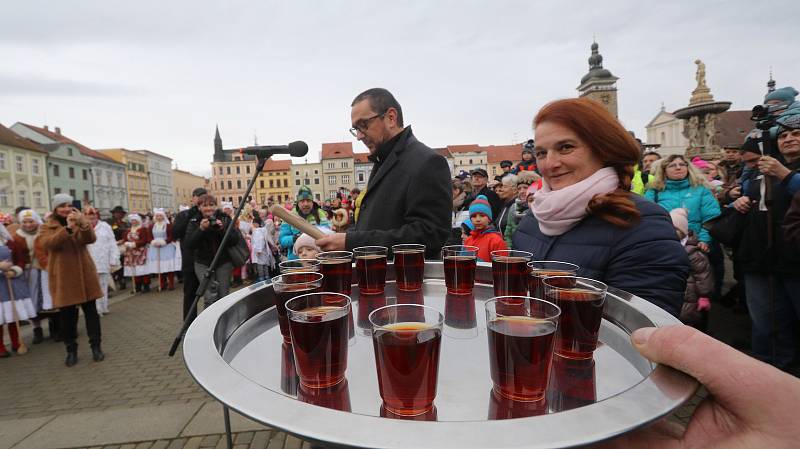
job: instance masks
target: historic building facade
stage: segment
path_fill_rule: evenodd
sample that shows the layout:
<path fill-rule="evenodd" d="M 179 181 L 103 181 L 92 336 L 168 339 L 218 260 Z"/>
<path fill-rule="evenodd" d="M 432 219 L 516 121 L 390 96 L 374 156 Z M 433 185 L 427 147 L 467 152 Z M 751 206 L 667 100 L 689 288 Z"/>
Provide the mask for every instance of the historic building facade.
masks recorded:
<path fill-rule="evenodd" d="M 240 149 L 223 149 L 221 137 L 217 126 L 215 133 L 214 144 L 214 152 L 212 166 L 211 187 L 219 201 L 227 201 L 238 205 L 245 193 L 247 185 L 255 170 L 256 158 L 253 156 L 241 154 Z M 247 200 L 254 199 L 252 191 Z"/>
<path fill-rule="evenodd" d="M 37 144 L 15 133 L 2 125 L 0 125 L 0 212 L 11 213 L 18 207 L 23 206 L 31 207 L 42 215 L 51 209 L 46 164 L 47 152 Z"/>
<path fill-rule="evenodd" d="M 373 165 L 373 162 L 368 159 L 369 153 L 354 153 L 354 181 L 355 187 L 363 191 L 366 189 Z"/>
<path fill-rule="evenodd" d="M 324 198 L 331 199 L 335 197 L 338 192 L 345 190 L 348 192 L 355 186 L 354 177 L 354 154 L 351 142 L 342 142 L 340 143 L 323 143 L 321 152 Z"/>
<path fill-rule="evenodd" d="M 173 198 L 176 212 L 180 206 L 187 206 L 191 207 L 192 203 L 192 194 L 193 190 L 200 187 L 209 188 L 209 180 L 201 176 L 185 171 L 177 169 L 172 169 L 173 193 Z"/>
<path fill-rule="evenodd" d="M 258 204 L 263 206 L 267 204 L 271 201 L 275 203 L 284 203 L 294 198 L 292 182 L 292 173 L 291 160 L 280 160 L 268 159 L 263 169 L 259 174 L 254 189 L 255 194 L 254 197 Z"/>
<path fill-rule="evenodd" d="M 581 79 L 581 84 L 576 88 L 579 92 L 579 97 L 589 98 L 603 104 L 604 107 L 616 117 L 618 117 L 618 110 L 617 89 L 616 82 L 618 78 L 612 75 L 611 72 L 603 67 L 603 58 L 599 51 L 599 45 L 594 41 L 591 46 L 591 55 L 588 60 L 590 69 L 588 73 Z"/>
<path fill-rule="evenodd" d="M 476 144 L 469 145 L 451 145 L 447 146 L 447 152 L 452 156 L 453 164 L 452 172 L 457 174 L 463 170 L 467 172 L 478 168 L 487 169 L 487 155 L 485 149 Z"/>
<path fill-rule="evenodd" d="M 147 156 L 138 152 L 122 148 L 116 148 L 112 149 L 104 149 L 99 151 L 124 165 L 127 181 L 127 188 L 129 211 L 140 213 L 144 213 L 151 212 L 153 208 L 150 193 L 150 181 L 148 173 L 147 160 Z"/>
<path fill-rule="evenodd" d="M 148 171 L 151 204 L 153 208 L 158 208 L 171 209 L 175 207 L 175 201 L 173 195 L 172 159 L 166 156 L 146 150 L 137 150 L 136 152 L 145 156 L 147 160 L 146 164 Z"/>
<path fill-rule="evenodd" d="M 320 201 L 324 201 L 325 197 L 322 175 L 322 163 L 306 163 L 300 164 L 291 164 L 292 176 L 292 181 L 293 187 L 292 192 L 295 196 L 301 186 L 307 186 L 312 190 L 315 200 Z"/>

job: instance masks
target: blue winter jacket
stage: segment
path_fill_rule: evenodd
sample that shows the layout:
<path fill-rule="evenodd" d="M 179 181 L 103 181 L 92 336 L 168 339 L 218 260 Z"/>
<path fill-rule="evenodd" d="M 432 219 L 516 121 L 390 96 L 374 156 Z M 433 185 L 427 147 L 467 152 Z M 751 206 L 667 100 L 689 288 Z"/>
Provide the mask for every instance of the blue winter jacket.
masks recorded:
<path fill-rule="evenodd" d="M 644 193 L 646 198 L 657 203 L 669 212 L 677 208 L 684 208 L 688 210 L 688 225 L 701 242 L 709 243 L 713 240 L 707 230 L 703 228 L 702 224 L 720 215 L 721 211 L 718 202 L 711 191 L 703 186 L 691 187 L 688 179 L 678 181 L 672 180 L 666 180 L 665 189 L 657 192 L 651 188 Z"/>
<path fill-rule="evenodd" d="M 287 249 L 287 260 L 293 260 L 298 258 L 294 251 L 294 244 L 297 238 L 302 234 L 300 230 L 285 222 L 280 225 L 279 242 L 280 246 Z M 330 227 L 330 223 L 324 211 L 320 208 L 316 210 L 319 219 L 319 223 L 314 219 L 313 212 L 306 217 L 307 221 L 312 224 L 324 227 Z M 296 209 L 293 213 L 297 215 Z"/>
<path fill-rule="evenodd" d="M 642 215 L 639 223 L 629 228 L 617 227 L 595 216 L 588 216 L 568 232 L 559 236 L 547 236 L 540 231 L 537 220 L 532 214 L 524 216 L 513 238 L 514 249 L 532 252 L 535 260 L 556 260 L 577 264 L 580 268 L 578 275 L 597 280 L 645 299 L 678 317 L 684 298 L 685 288 L 690 266 L 686 252 L 678 240 L 669 215 L 660 207 L 632 193 L 631 198 Z"/>

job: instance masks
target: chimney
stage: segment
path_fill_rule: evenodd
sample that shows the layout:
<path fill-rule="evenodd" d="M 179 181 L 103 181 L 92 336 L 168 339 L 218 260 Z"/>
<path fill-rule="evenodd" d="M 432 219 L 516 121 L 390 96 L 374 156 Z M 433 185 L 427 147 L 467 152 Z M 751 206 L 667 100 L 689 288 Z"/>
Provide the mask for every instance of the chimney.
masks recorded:
<path fill-rule="evenodd" d="M 61 131 L 60 127 L 55 127 L 55 132 L 57 135 L 61 135 Z"/>
<path fill-rule="evenodd" d="M 44 129 L 45 131 L 49 131 L 48 125 L 44 125 Z"/>

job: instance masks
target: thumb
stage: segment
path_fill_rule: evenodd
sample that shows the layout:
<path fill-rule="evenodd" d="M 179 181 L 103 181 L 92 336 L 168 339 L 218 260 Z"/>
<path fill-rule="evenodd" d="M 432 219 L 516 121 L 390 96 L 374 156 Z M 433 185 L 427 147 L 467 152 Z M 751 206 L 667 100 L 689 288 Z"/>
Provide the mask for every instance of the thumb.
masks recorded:
<path fill-rule="evenodd" d="M 637 350 L 645 357 L 654 362 L 670 366 L 692 376 L 705 386 L 718 403 L 741 418 L 745 418 L 758 422 L 779 418 L 769 416 L 768 409 L 781 409 L 779 405 L 789 401 L 800 401 L 800 383 L 790 376 L 731 347 L 693 328 L 682 325 L 659 328 L 644 328 L 636 330 L 632 335 L 632 341 Z M 757 407 L 753 404 L 771 404 L 767 407 Z"/>

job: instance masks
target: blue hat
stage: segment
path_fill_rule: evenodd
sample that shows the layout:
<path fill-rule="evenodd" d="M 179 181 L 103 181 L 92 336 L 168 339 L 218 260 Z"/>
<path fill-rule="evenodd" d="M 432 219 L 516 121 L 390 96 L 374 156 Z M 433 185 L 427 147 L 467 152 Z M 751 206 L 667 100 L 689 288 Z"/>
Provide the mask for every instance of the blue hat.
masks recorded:
<path fill-rule="evenodd" d="M 776 120 L 777 124 L 782 128 L 778 130 L 779 133 L 783 131 L 783 129 L 800 129 L 800 104 L 796 103 L 791 106 L 779 116 Z"/>
<path fill-rule="evenodd" d="M 472 202 L 469 207 L 469 213 L 470 217 L 477 213 L 482 213 L 487 216 L 488 216 L 490 220 L 493 220 L 491 206 L 486 196 L 482 195 L 478 195 Z"/>
<path fill-rule="evenodd" d="M 781 101 L 783 103 L 791 103 L 795 101 L 795 97 L 798 95 L 798 91 L 794 88 L 790 86 L 786 86 L 775 90 L 768 93 L 765 97 L 764 102 L 775 100 Z"/>
<path fill-rule="evenodd" d="M 298 202 L 305 199 L 312 200 L 313 202 L 313 194 L 310 188 L 306 186 L 302 186 L 299 190 L 296 199 Z"/>

